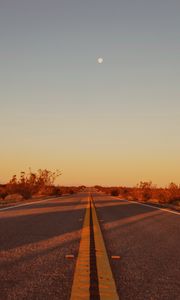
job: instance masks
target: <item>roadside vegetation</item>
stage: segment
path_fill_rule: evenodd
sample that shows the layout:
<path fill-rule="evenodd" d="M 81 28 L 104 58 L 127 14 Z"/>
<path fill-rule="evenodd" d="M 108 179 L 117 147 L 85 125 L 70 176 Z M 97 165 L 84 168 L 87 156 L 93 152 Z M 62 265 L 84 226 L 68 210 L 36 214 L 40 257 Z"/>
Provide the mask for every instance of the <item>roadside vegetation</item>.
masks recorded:
<path fill-rule="evenodd" d="M 122 186 L 116 187 L 109 187 L 95 186 L 98 190 L 106 193 L 107 194 L 114 196 L 118 196 L 125 199 L 132 200 L 155 205 L 173 208 L 174 209 L 180 210 L 180 185 L 178 185 L 172 182 L 167 187 L 163 188 L 158 187 L 151 182 L 144 182 L 142 181 L 134 187 L 126 187 Z"/>
<path fill-rule="evenodd" d="M 5 184 L 0 184 L 0 205 L 7 205 L 11 203 L 17 202 L 33 198 L 36 199 L 43 197 L 53 196 L 58 197 L 65 194 L 73 194 L 83 189 L 84 186 L 77 187 L 71 186 L 63 186 L 55 185 L 55 181 L 62 173 L 58 170 L 53 171 L 53 172 L 46 169 L 42 170 L 40 169 L 36 172 L 32 172 L 30 169 L 29 173 L 21 172 L 19 178 L 17 175 L 13 175 L 9 182 Z"/>

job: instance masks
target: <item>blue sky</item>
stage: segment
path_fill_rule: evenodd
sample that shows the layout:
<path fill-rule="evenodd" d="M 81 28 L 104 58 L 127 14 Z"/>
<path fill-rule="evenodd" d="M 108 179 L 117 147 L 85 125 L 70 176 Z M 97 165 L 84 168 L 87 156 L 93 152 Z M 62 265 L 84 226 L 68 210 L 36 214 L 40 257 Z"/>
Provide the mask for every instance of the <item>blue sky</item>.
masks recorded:
<path fill-rule="evenodd" d="M 0 4 L 0 35 L 1 39 L 0 54 L 0 117 L 1 145 L 0 149 L 1 165 L 0 181 L 6 181 L 10 176 L 23 170 L 43 168 L 53 169 L 58 168 L 64 170 L 59 182 L 63 184 L 123 184 L 132 185 L 141 180 L 150 180 L 162 186 L 172 181 L 179 183 L 180 173 L 180 160 L 179 156 L 180 146 L 179 132 L 180 124 L 180 2 L 163 0 L 141 1 L 109 1 L 103 0 L 95 1 L 71 0 L 61 1 L 33 0 L 29 1 L 21 0 L 3 0 Z M 96 63 L 99 56 L 104 57 L 104 63 L 100 65 Z"/>

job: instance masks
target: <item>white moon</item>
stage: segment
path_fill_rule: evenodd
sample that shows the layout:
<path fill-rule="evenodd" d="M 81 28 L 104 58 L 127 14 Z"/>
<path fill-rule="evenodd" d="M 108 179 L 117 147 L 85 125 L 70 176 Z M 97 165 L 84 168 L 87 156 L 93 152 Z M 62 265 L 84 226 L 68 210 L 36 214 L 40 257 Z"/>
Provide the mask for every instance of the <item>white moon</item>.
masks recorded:
<path fill-rule="evenodd" d="M 102 64 L 103 62 L 103 58 L 99 57 L 97 61 L 98 61 L 99 64 Z"/>

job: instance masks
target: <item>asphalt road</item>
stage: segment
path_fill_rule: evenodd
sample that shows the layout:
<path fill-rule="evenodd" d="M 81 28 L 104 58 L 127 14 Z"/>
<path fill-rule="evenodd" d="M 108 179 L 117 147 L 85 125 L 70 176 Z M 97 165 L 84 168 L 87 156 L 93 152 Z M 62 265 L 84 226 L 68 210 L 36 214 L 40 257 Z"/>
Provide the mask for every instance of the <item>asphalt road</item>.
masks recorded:
<path fill-rule="evenodd" d="M 117 260 L 110 259 L 111 265 L 119 295 L 122 300 L 160 300 L 176 300 L 180 299 L 180 215 L 174 214 L 153 208 L 120 200 L 114 197 L 106 196 L 102 194 L 94 194 L 94 200 L 96 205 L 98 218 L 101 220 L 101 226 L 103 233 L 107 250 L 110 258 L 113 255 L 119 255 L 121 259 Z"/>
<path fill-rule="evenodd" d="M 78 251 L 82 225 L 87 201 L 87 194 L 79 194 L 71 196 L 57 199 L 52 199 L 45 202 L 15 208 L 5 211 L 0 211 L 0 299 L 4 300 L 39 299 L 56 299 L 60 300 L 69 299 L 70 296 L 75 264 Z M 64 257 L 69 254 L 75 255 L 75 259 L 68 259 Z"/>
<path fill-rule="evenodd" d="M 0 299 L 4 300 L 39 299 L 69 299 L 79 245 L 84 215 L 88 197 L 88 192 L 54 199 L 39 203 L 34 203 L 28 206 L 22 206 L 4 211 L 0 211 Z M 92 193 L 97 210 L 97 214 L 102 230 L 118 292 L 122 300 L 132 299 L 137 300 L 154 300 L 158 299 L 169 300 L 180 299 L 180 216 L 150 207 L 143 206 L 98 193 Z M 68 254 L 76 255 L 74 259 L 64 258 Z M 112 260 L 110 255 L 119 255 L 120 259 Z"/>

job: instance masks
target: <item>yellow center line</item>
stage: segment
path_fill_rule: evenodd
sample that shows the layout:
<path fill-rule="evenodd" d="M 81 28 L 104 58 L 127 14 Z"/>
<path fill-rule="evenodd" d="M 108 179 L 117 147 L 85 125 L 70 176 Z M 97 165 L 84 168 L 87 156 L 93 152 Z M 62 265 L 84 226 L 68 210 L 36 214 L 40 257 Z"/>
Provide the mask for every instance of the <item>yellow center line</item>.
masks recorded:
<path fill-rule="evenodd" d="M 88 203 L 86 209 L 84 221 L 82 229 L 81 239 L 80 244 L 78 256 L 75 269 L 74 277 L 71 294 L 71 300 L 77 300 L 79 299 L 88 300 L 90 299 L 89 295 L 90 279 L 90 199 L 88 199 Z"/>
<path fill-rule="evenodd" d="M 100 299 L 103 300 L 119 300 L 119 297 L 117 292 L 115 283 L 111 269 L 108 257 L 103 238 L 101 230 L 99 224 L 97 216 L 95 207 L 93 202 L 91 199 L 92 214 L 93 222 L 94 236 L 95 242 L 96 256 L 97 268 L 99 285 L 99 289 Z"/>
<path fill-rule="evenodd" d="M 70 300 L 76 300 L 81 299 L 86 300 L 90 300 L 90 245 L 90 208 L 92 211 L 92 217 L 94 236 L 95 246 L 95 250 L 98 278 L 98 284 L 100 299 L 103 300 L 118 300 L 119 298 L 111 269 L 103 238 L 97 217 L 96 210 L 92 200 L 91 195 L 88 200 L 83 226 L 78 256 L 76 264 Z"/>

